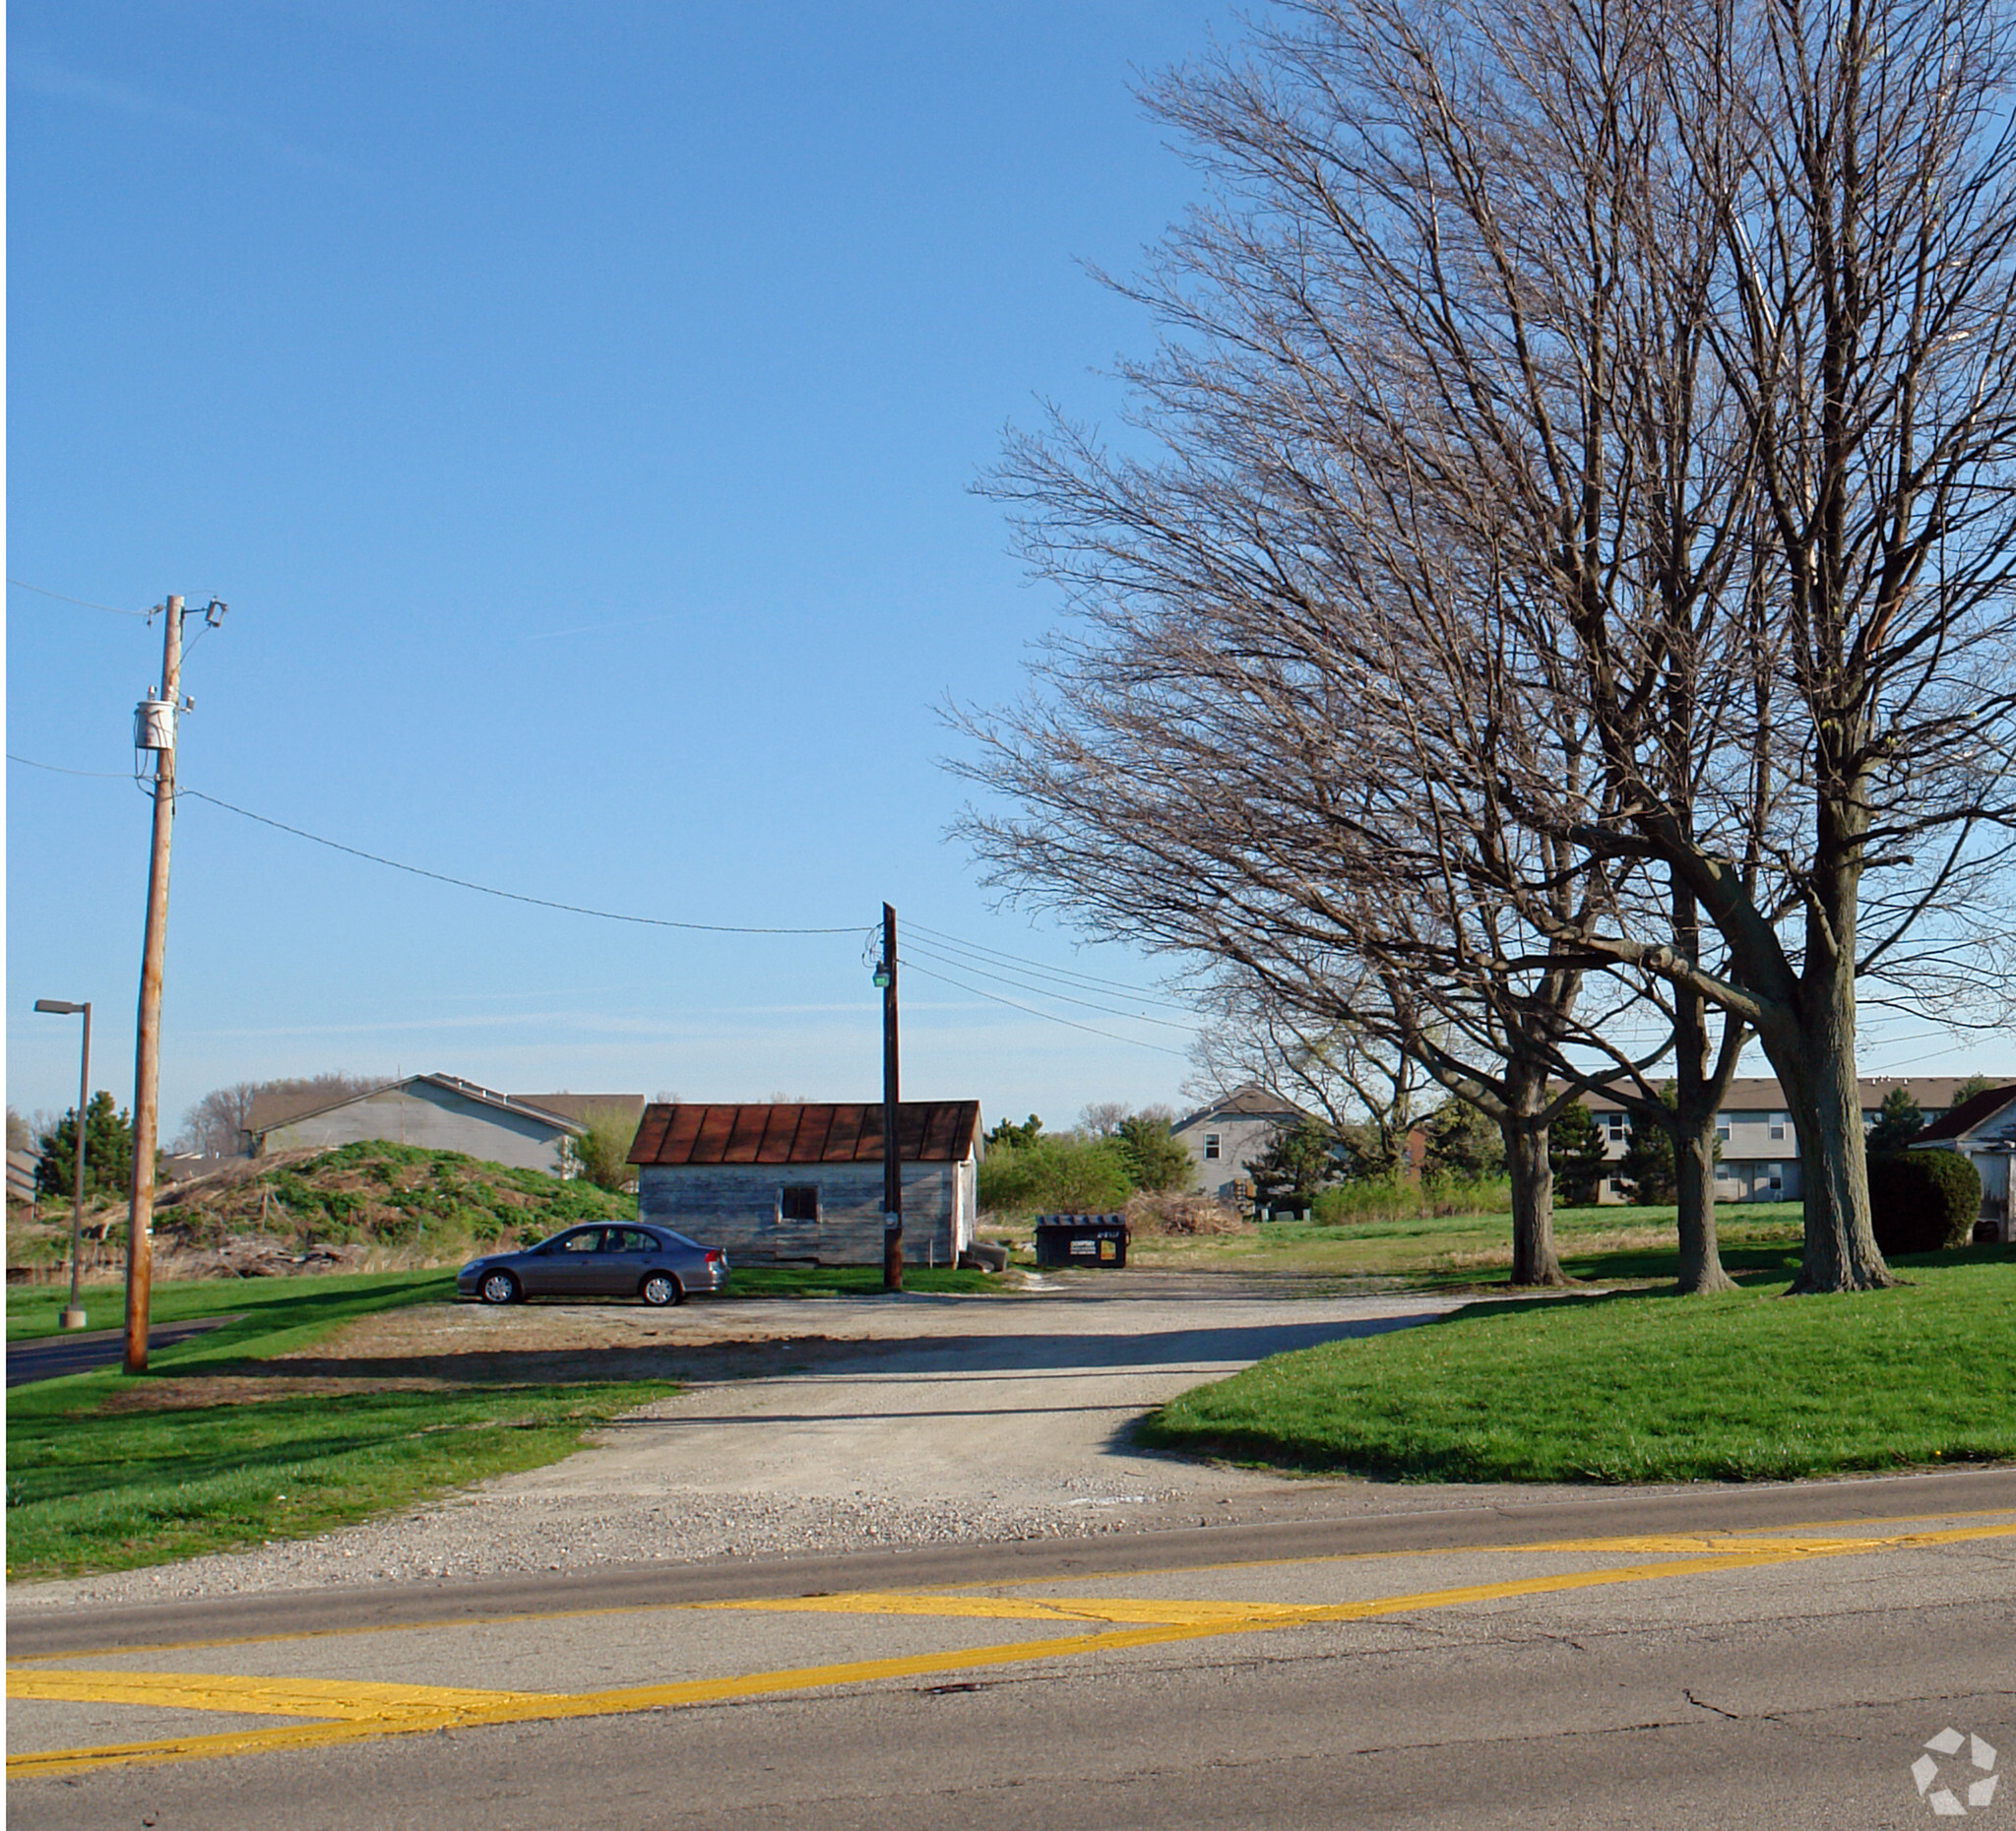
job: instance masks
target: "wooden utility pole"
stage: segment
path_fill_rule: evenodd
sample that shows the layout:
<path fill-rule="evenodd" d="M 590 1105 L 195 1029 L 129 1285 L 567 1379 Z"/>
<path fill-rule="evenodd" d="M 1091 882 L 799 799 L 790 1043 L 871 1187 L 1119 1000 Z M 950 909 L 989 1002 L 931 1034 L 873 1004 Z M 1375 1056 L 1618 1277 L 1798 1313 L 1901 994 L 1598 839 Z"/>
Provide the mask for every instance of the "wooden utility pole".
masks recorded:
<path fill-rule="evenodd" d="M 884 1292 L 900 1293 L 903 1289 L 903 1242 L 901 1166 L 898 1122 L 900 1096 L 896 915 L 892 905 L 883 904 L 883 944 L 881 965 L 876 977 L 883 989 L 883 1042 L 884 1270 Z"/>
<path fill-rule="evenodd" d="M 154 701 L 143 704 L 136 738 L 155 754 L 153 836 L 138 1019 L 133 1123 L 133 1163 L 126 1301 L 124 1370 L 130 1375 L 147 1371 L 152 1275 L 151 1231 L 155 1193 L 159 1053 L 159 1023 L 163 979 L 175 773 L 174 739 L 179 706 L 183 598 L 178 595 L 166 598 L 161 684 Z"/>

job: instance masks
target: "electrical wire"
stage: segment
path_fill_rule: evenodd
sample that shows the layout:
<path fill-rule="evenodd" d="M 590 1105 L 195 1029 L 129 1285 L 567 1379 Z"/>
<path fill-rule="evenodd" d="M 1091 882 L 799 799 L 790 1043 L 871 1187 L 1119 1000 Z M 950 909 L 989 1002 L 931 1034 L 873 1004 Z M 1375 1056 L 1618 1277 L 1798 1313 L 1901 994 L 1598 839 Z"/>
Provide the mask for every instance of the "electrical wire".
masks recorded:
<path fill-rule="evenodd" d="M 682 921 L 610 912 L 495 888 L 375 854 L 248 810 L 193 789 L 177 788 L 177 797 L 202 801 L 255 822 L 331 849 L 401 871 L 509 901 L 614 921 L 688 931 L 768 935 L 799 935 L 859 934 L 862 924 L 817 927 L 752 926 Z"/>
<path fill-rule="evenodd" d="M 1042 1019 L 1127 1045 L 1185 1058 L 1185 1052 L 1163 1044 L 1122 1036 L 1031 1007 L 920 966 L 909 964 L 905 969 L 970 993 Z"/>
<path fill-rule="evenodd" d="M 1073 996 L 1066 992 L 1040 983 L 1033 986 L 1013 977 L 955 959 L 912 938 L 905 956 L 910 959 L 920 955 L 1036 996 L 1041 996 L 1131 1021 L 1155 1025 L 1188 1034 L 1194 1034 L 1195 1024 L 1182 1024 Z"/>
<path fill-rule="evenodd" d="M 1152 994 L 1121 982 L 1041 963 L 947 934 L 918 922 L 911 921 L 906 924 L 907 932 L 923 935 L 957 951 L 1003 963 L 1035 976 L 1052 979 L 1094 990 L 1120 994 L 1168 1009 L 1188 1013 L 1189 1007 Z"/>
<path fill-rule="evenodd" d="M 5 753 L 8 761 L 49 772 L 79 777 L 113 780 L 125 780 L 131 772 L 105 772 L 88 771 L 51 765 L 12 753 Z"/>
<path fill-rule="evenodd" d="M 155 612 L 138 610 L 82 600 L 48 590 L 10 576 L 5 581 L 10 585 L 58 601 L 151 621 Z"/>
<path fill-rule="evenodd" d="M 201 801 L 256 823 L 364 860 L 442 883 L 514 902 L 603 919 L 688 931 L 771 935 L 858 934 L 861 924 L 824 927 L 763 927 L 688 922 L 610 912 L 504 890 L 385 857 L 249 810 L 200 790 L 178 786 L 175 797 Z M 922 965 L 912 956 L 903 960 L 904 969 L 978 997 L 1037 1018 L 1130 1046 L 1182 1057 L 1185 1052 L 1164 1044 L 1127 1037 L 1031 1006 Z M 970 966 L 913 942 L 913 951 L 1026 991 L 1126 1019 L 1180 1031 L 1186 1027 L 1166 1020 L 1118 1010 L 1045 987 L 1033 988 L 977 964 Z M 7 753 L 9 760 L 56 773 L 118 780 L 113 773 L 71 770 Z M 943 936 L 947 944 L 972 953 L 996 954 L 1000 951 Z M 911 924 L 913 931 L 935 935 L 939 932 Z M 1132 990 L 1107 980 L 1119 991 Z"/>

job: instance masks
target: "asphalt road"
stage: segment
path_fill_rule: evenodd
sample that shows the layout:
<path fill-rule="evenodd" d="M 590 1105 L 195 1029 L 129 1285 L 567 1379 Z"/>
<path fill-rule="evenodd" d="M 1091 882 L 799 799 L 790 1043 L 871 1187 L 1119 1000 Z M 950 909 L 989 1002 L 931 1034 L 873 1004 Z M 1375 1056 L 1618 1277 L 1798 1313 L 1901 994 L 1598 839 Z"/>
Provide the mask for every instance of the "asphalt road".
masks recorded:
<path fill-rule="evenodd" d="M 9 1387 L 121 1363 L 124 1352 L 124 1330 L 80 1331 L 9 1345 L 6 1351 L 6 1382 Z M 149 1330 L 150 1352 L 218 1327 L 236 1317 L 213 1317 L 161 1325 Z"/>
<path fill-rule="evenodd" d="M 879 1831 L 1082 1826 L 1563 1827 L 1886 1827 L 1931 1823 L 1934 1793 L 1987 1787 L 2016 1756 L 2016 1470 L 1313 1518 L 1099 1541 L 591 1572 L 580 1576 L 25 1613 L 10 1624 L 9 1823 L 30 1826 L 260 1827 L 871 1827 Z M 2016 1800 L 1994 1796 L 1965 1815 L 2016 1821 Z"/>

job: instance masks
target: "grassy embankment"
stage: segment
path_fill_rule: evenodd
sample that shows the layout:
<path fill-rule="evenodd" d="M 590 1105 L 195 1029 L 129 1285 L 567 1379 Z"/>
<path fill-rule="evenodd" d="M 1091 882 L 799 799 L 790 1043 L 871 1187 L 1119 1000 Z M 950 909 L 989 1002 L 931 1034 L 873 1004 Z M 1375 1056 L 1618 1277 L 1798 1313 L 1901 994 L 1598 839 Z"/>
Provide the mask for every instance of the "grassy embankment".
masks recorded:
<path fill-rule="evenodd" d="M 1281 1356 L 1162 1407 L 1141 1428 L 1152 1445 L 1311 1474 L 1348 1472 L 1405 1480 L 1603 1483 L 1780 1479 L 2016 1458 L 2016 1249 L 1983 1247 L 1897 1262 L 1905 1286 L 1849 1297 L 1784 1298 L 1777 1279 L 1710 1299 L 1647 1291 L 1480 1303 L 1420 1328 Z"/>

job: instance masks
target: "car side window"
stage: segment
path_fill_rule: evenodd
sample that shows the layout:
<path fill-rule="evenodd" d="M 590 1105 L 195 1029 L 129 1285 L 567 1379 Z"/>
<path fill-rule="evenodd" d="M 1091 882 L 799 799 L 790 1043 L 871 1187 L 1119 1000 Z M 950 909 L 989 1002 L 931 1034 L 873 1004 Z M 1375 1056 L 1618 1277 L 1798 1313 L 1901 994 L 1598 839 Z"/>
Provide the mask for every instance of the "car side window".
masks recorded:
<path fill-rule="evenodd" d="M 626 1253 L 647 1253 L 656 1249 L 657 1243 L 650 1235 L 637 1230 L 609 1230 L 605 1250 Z"/>
<path fill-rule="evenodd" d="M 563 1236 L 556 1244 L 557 1251 L 571 1253 L 589 1253 L 597 1250 L 601 1236 L 601 1230 L 590 1229 Z"/>

